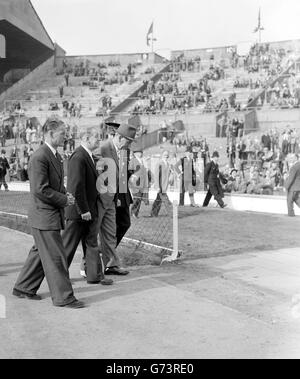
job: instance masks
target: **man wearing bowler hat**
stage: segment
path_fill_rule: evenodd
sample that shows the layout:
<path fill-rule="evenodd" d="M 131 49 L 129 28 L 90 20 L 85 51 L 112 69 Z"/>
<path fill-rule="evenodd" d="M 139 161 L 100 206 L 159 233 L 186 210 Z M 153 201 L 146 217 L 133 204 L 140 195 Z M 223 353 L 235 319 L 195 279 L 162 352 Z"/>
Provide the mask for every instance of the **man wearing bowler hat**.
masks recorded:
<path fill-rule="evenodd" d="M 224 194 L 221 183 L 222 177 L 219 171 L 219 164 L 218 166 L 219 158 L 219 154 L 216 150 L 212 156 L 212 161 L 206 165 L 204 176 L 204 183 L 209 186 L 208 192 L 204 201 L 203 207 L 207 207 L 213 195 L 220 208 L 225 208 L 227 205 L 223 202 Z"/>
<path fill-rule="evenodd" d="M 98 163 L 98 170 L 103 171 L 98 179 L 98 190 L 100 193 L 100 201 L 101 205 L 100 214 L 105 212 L 105 217 L 102 221 L 100 230 L 100 234 L 104 264 L 106 268 L 105 275 L 128 275 L 129 272 L 121 268 L 120 260 L 116 253 L 116 248 L 120 243 L 127 232 L 131 225 L 130 214 L 129 208 L 132 203 L 132 197 L 129 190 L 128 181 L 131 174 L 129 170 L 129 163 L 130 153 L 129 148 L 131 144 L 135 139 L 137 129 L 131 125 L 123 124 L 110 123 L 107 125 L 111 127 L 115 126 L 116 132 L 115 136 L 105 141 L 101 147 L 100 152 L 101 157 Z M 100 166 L 103 165 L 103 170 Z"/>

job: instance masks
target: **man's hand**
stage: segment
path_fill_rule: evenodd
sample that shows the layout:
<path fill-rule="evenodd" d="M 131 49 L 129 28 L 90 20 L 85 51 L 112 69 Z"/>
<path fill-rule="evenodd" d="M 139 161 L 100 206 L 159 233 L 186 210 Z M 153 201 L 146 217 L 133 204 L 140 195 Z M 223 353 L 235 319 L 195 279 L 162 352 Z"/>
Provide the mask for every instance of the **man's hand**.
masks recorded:
<path fill-rule="evenodd" d="M 106 165 L 105 160 L 101 157 L 98 161 L 96 165 L 96 170 L 97 170 L 99 174 L 101 174 L 105 171 L 105 167 Z"/>
<path fill-rule="evenodd" d="M 67 206 L 70 206 L 75 205 L 75 199 L 73 195 L 69 193 L 67 193 L 67 197 L 68 201 Z"/>
<path fill-rule="evenodd" d="M 89 212 L 86 213 L 81 215 L 83 221 L 91 221 L 92 219 L 91 213 Z"/>

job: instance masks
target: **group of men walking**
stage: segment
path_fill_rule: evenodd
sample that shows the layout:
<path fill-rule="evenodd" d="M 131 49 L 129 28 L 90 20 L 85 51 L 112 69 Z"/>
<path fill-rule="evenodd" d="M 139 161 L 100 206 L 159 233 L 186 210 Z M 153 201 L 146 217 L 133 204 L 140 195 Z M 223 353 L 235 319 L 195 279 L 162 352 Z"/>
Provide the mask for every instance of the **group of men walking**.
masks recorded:
<path fill-rule="evenodd" d="M 99 132 L 95 129 L 82 130 L 80 134 L 81 146 L 75 150 L 69 161 L 67 191 L 64 186 L 63 161 L 57 150 L 63 143 L 65 135 L 65 124 L 56 118 L 49 118 L 44 126 L 45 144 L 33 154 L 29 167 L 31 197 L 29 220 L 35 244 L 32 248 L 14 287 L 13 294 L 18 297 L 33 300 L 41 300 L 37 293 L 46 276 L 54 306 L 78 309 L 86 306 L 75 298 L 69 274 L 69 269 L 79 244 L 82 243 L 84 253 L 81 272 L 89 284 L 113 285 L 113 281 L 106 278 L 106 275 L 126 275 L 130 273 L 122 268 L 116 250 L 130 226 L 130 215 L 129 208 L 132 200 L 128 187 L 128 165 L 129 147 L 135 137 L 136 129 L 129 125 L 114 124 L 116 131 L 115 136 L 104 143 L 100 149 L 100 159 L 95 154 L 100 145 Z M 101 242 L 99 249 L 98 236 Z"/>

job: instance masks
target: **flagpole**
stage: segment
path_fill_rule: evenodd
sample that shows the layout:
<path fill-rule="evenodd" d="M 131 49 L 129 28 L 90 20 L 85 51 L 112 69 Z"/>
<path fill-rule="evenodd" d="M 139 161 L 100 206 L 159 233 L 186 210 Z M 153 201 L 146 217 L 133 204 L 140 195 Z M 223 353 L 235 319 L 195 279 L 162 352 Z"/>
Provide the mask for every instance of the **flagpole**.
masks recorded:
<path fill-rule="evenodd" d="M 153 19 L 152 25 L 153 25 L 152 40 L 152 55 L 154 52 L 154 21 Z"/>

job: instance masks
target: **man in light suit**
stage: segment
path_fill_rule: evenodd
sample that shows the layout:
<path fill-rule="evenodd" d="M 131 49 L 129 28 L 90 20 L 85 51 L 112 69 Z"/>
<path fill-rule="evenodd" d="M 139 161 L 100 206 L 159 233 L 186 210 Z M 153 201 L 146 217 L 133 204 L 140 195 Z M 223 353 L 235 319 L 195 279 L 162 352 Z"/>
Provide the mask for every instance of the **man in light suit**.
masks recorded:
<path fill-rule="evenodd" d="M 296 203 L 300 208 L 300 164 L 298 155 L 294 155 L 293 158 L 292 164 L 293 164 L 290 170 L 289 176 L 286 183 L 285 182 L 285 187 L 287 191 L 288 216 L 293 217 L 295 217 L 294 207 L 294 203 Z"/>
<path fill-rule="evenodd" d="M 129 182 L 130 188 L 133 195 L 133 205 L 131 211 L 131 215 L 136 218 L 138 218 L 141 206 L 143 200 L 145 204 L 149 204 L 149 194 L 150 182 L 151 178 L 150 171 L 146 167 L 143 158 L 143 153 L 142 149 L 138 148 L 133 149 L 134 157 L 129 164 L 129 171 L 133 172 Z"/>
<path fill-rule="evenodd" d="M 70 206 L 66 210 L 66 216 L 67 224 L 62 236 L 67 256 L 69 267 L 72 262 L 80 241 L 84 239 L 86 247 L 85 256 L 85 271 L 88 284 L 96 284 L 109 285 L 113 282 L 105 279 L 101 266 L 101 262 L 98 249 L 98 235 L 99 231 L 98 216 L 98 193 L 96 185 L 98 174 L 97 174 L 93 151 L 99 147 L 99 133 L 96 129 L 90 128 L 85 128 L 80 131 L 81 146 L 77 148 L 70 158 L 68 165 L 68 180 L 67 189 L 75 198 L 75 204 Z"/>
<path fill-rule="evenodd" d="M 158 163 L 155 168 L 155 187 L 158 193 L 156 199 L 153 204 L 151 212 L 150 217 L 158 217 L 163 202 L 168 210 L 172 205 L 167 193 L 170 185 L 174 182 L 174 173 L 172 172 L 172 168 L 169 162 L 169 151 L 164 151 L 162 155 L 161 159 Z"/>
<path fill-rule="evenodd" d="M 37 293 L 45 276 L 48 283 L 53 303 L 56 306 L 76 309 L 85 307 L 84 303 L 76 301 L 69 276 L 67 258 L 60 232 L 64 227 L 64 208 L 74 203 L 74 197 L 66 192 L 64 185 L 63 161 L 57 150 L 58 146 L 63 146 L 65 135 L 65 125 L 58 118 L 49 118 L 44 125 L 45 144 L 31 156 L 29 167 L 29 172 L 31 199 L 28 222 L 31 227 L 35 245 L 32 249 L 14 287 L 13 296 L 33 300 L 41 300 Z"/>
<path fill-rule="evenodd" d="M 103 143 L 100 150 L 101 159 L 98 163 L 98 169 L 101 164 L 104 169 L 98 180 L 98 190 L 100 193 L 100 203 L 99 216 L 102 220 L 100 231 L 100 235 L 103 257 L 106 268 L 105 275 L 128 275 L 129 272 L 121 268 L 120 260 L 116 252 L 116 248 L 120 243 L 127 232 L 131 225 L 130 214 L 129 208 L 132 203 L 132 198 L 128 186 L 128 182 L 130 174 L 128 169 L 129 157 L 129 147 L 134 140 L 137 132 L 136 127 L 124 124 L 119 126 L 114 137 Z"/>
<path fill-rule="evenodd" d="M 185 193 L 188 192 L 190 200 L 190 207 L 197 207 L 195 200 L 194 195 L 196 191 L 196 176 L 195 163 L 193 159 L 194 156 L 192 148 L 189 146 L 186 150 L 186 156 L 179 161 L 175 166 L 175 170 L 181 177 L 180 200 L 180 206 L 184 206 L 185 200 Z"/>

